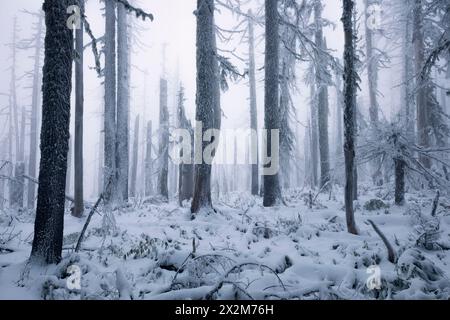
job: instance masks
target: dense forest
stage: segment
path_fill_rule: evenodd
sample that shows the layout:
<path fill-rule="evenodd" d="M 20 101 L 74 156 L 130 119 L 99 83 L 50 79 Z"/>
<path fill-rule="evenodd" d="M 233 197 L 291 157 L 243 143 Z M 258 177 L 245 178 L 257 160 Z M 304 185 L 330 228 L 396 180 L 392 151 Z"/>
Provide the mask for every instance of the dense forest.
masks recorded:
<path fill-rule="evenodd" d="M 4 33 L 0 38 L 4 68 L 0 83 L 0 299 L 100 300 L 201 300 L 304 299 L 308 300 L 397 299 L 450 299 L 450 0 L 157 0 L 37 0 L 2 4 Z"/>

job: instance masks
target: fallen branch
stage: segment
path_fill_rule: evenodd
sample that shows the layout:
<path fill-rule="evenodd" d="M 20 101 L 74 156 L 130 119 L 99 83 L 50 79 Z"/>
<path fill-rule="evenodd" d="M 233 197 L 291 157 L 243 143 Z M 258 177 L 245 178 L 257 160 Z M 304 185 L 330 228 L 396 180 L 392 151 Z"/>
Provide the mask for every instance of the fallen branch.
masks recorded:
<path fill-rule="evenodd" d="M 77 244 L 75 248 L 75 252 L 77 252 L 80 250 L 81 244 L 83 240 L 85 233 L 93 215 L 97 209 L 104 197 L 104 192 L 102 192 L 94 206 L 92 208 L 90 212 L 78 239 Z M 106 190 L 109 189 L 110 183 L 111 185 L 111 180 L 110 180 L 107 185 Z"/>
<path fill-rule="evenodd" d="M 397 256 L 394 249 L 386 237 L 382 232 L 372 220 L 368 220 L 369 224 L 370 223 L 374 230 L 379 236 L 382 240 L 386 247 L 388 252 L 388 259 L 391 263 L 395 264 L 397 259 Z"/>

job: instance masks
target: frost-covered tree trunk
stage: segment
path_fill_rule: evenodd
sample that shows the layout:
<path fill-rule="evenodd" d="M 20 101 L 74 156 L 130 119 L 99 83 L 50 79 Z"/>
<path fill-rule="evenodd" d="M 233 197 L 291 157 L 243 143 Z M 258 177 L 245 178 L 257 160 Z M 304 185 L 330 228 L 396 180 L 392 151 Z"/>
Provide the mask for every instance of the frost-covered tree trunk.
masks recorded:
<path fill-rule="evenodd" d="M 336 98 L 336 140 L 336 150 L 335 157 L 336 155 L 336 160 L 342 155 L 343 149 L 343 112 L 342 114 L 343 108 L 344 100 L 342 92 L 342 75 L 340 72 L 336 72 L 335 80 L 336 80 L 335 84 Z"/>
<path fill-rule="evenodd" d="M 412 20 L 408 10 L 405 10 L 409 13 L 405 15 L 404 28 L 404 38 L 402 42 L 403 60 L 403 76 L 404 90 L 403 94 L 405 122 L 407 133 L 408 138 L 410 141 L 414 141 L 415 132 L 414 117 L 415 117 L 413 97 L 413 92 L 411 83 L 414 75 L 413 74 L 413 48 L 412 44 L 413 40 L 412 35 Z M 406 2 L 409 7 L 411 0 L 410 0 Z M 407 6 L 406 9 L 409 9 Z"/>
<path fill-rule="evenodd" d="M 214 0 L 197 0 L 197 37 L 196 41 L 197 49 L 196 55 L 197 73 L 196 117 L 197 124 L 201 122 L 202 128 L 200 132 L 202 136 L 200 142 L 205 132 L 210 129 L 220 129 L 221 121 L 219 71 L 218 67 L 214 15 L 215 8 Z M 195 164 L 194 195 L 191 207 L 191 213 L 197 213 L 203 209 L 210 211 L 213 210 L 211 198 L 211 173 L 212 165 L 205 162 L 203 158 L 200 164 Z M 215 136 L 209 141 L 203 141 L 196 148 L 202 153 L 209 144 L 218 142 L 219 137 Z"/>
<path fill-rule="evenodd" d="M 80 28 L 76 30 L 75 37 L 75 48 L 76 52 L 75 65 L 75 131 L 74 154 L 74 207 L 72 213 L 73 216 L 80 218 L 84 212 L 84 192 L 83 183 L 84 181 L 83 176 L 84 172 L 83 163 L 83 132 L 84 128 L 83 124 L 84 114 L 84 61 L 83 20 L 80 23 Z M 84 12 L 84 0 L 80 0 L 79 3 L 81 12 Z"/>
<path fill-rule="evenodd" d="M 168 176 L 169 154 L 169 122 L 168 99 L 168 84 L 166 79 L 160 78 L 160 103 L 159 126 L 159 151 L 158 157 L 159 161 L 158 188 L 158 194 L 168 201 Z"/>
<path fill-rule="evenodd" d="M 102 121 L 102 125 L 101 123 L 102 128 L 99 132 L 98 156 L 98 169 L 97 173 L 98 179 L 97 184 L 98 182 L 97 189 L 98 193 L 96 193 L 100 196 L 103 192 L 103 188 L 104 184 L 103 180 L 104 176 L 104 132 L 103 127 L 104 121 Z"/>
<path fill-rule="evenodd" d="M 328 102 L 327 75 L 327 64 L 324 60 L 321 53 L 317 53 L 316 56 L 316 64 L 315 77 L 316 75 L 317 97 L 318 123 L 319 137 L 320 167 L 320 187 L 322 187 L 329 182 L 330 178 L 329 149 L 328 124 L 329 109 Z M 326 50 L 323 36 L 322 19 L 322 11 L 323 9 L 321 1 L 316 1 L 314 5 L 315 21 L 316 32 L 315 33 L 315 43 L 318 48 L 322 50 Z"/>
<path fill-rule="evenodd" d="M 309 146 L 311 157 L 311 187 L 316 187 L 318 184 L 318 175 L 319 153 L 319 148 L 318 125 L 318 119 L 316 89 L 315 85 L 311 83 L 310 90 L 310 123 L 309 130 L 310 142 Z"/>
<path fill-rule="evenodd" d="M 353 12 L 355 4 L 353 0 L 343 0 L 343 15 L 342 20 L 344 28 L 345 37 L 344 60 L 344 131 L 345 141 L 344 145 L 345 167 L 346 178 L 345 193 L 345 199 L 346 217 L 348 232 L 354 234 L 358 234 L 354 216 L 354 209 L 353 205 L 354 195 L 354 186 L 355 146 L 355 120 L 356 104 L 357 77 L 355 64 L 356 60 L 355 53 L 355 42 L 356 38 L 354 30 L 353 19 Z"/>
<path fill-rule="evenodd" d="M 46 27 L 45 48 L 45 58 L 43 70 L 43 101 L 41 143 L 41 154 L 37 206 L 31 257 L 35 262 L 52 264 L 61 261 L 63 238 L 65 191 L 65 181 L 66 177 L 70 119 L 70 103 L 73 55 L 73 32 L 66 26 L 67 16 L 67 11 L 70 1 L 66 0 L 45 0 L 43 7 L 45 14 Z"/>
<path fill-rule="evenodd" d="M 418 86 L 416 96 L 417 120 L 417 137 L 419 146 L 426 148 L 430 147 L 429 122 L 429 112 L 430 112 L 427 100 L 428 83 L 419 83 Z M 420 75 L 424 64 L 425 55 L 424 32 L 424 28 L 423 0 L 415 0 L 414 7 L 414 36 L 413 34 L 415 57 L 415 73 Z M 431 163 L 429 157 L 419 156 L 420 161 L 425 168 L 431 168 Z"/>
<path fill-rule="evenodd" d="M 254 32 L 254 25 L 253 21 L 250 17 L 248 20 L 248 25 L 249 57 L 249 74 L 250 96 L 250 128 L 256 132 L 257 128 L 257 109 L 256 86 L 256 72 L 255 55 Z M 258 136 L 256 133 L 256 136 L 252 136 L 251 141 L 251 145 L 252 155 L 253 159 L 251 167 L 251 191 L 252 195 L 258 195 L 259 191 L 259 161 L 258 152 L 259 148 L 258 143 Z M 249 12 L 249 16 L 253 16 L 251 10 Z M 256 155 L 253 153 L 256 152 Z"/>
<path fill-rule="evenodd" d="M 43 15 L 39 13 L 39 17 L 35 39 L 34 63 L 33 72 L 32 97 L 31 111 L 30 128 L 28 175 L 32 177 L 36 177 L 37 157 L 38 135 L 38 118 L 39 98 L 41 77 L 40 64 L 41 48 L 42 44 L 41 40 L 43 31 Z M 28 180 L 27 205 L 28 209 L 34 209 L 35 205 L 35 198 L 36 184 Z"/>
<path fill-rule="evenodd" d="M 290 188 L 290 178 L 292 174 L 291 169 L 291 163 L 294 140 L 294 135 L 291 128 L 290 118 L 292 114 L 295 114 L 293 110 L 291 96 L 291 88 L 295 81 L 295 57 L 290 50 L 294 50 L 296 46 L 296 35 L 290 28 L 285 27 L 281 35 L 280 63 L 281 67 L 280 84 L 279 109 L 280 109 L 280 159 L 281 179 L 283 187 L 286 189 Z"/>
<path fill-rule="evenodd" d="M 17 93 L 17 54 L 18 30 L 17 19 L 15 16 L 14 21 L 11 48 L 12 52 L 11 57 L 12 61 L 11 70 L 10 87 L 9 104 L 10 140 L 11 150 L 10 154 L 11 168 L 11 174 L 14 174 L 14 178 L 9 181 L 9 201 L 10 207 L 21 207 L 20 202 L 19 204 L 20 198 L 18 184 L 20 183 L 17 179 L 18 166 L 20 166 L 20 134 L 18 114 Z M 13 142 L 12 141 L 14 135 L 15 157 L 15 161 L 13 160 L 12 149 Z"/>
<path fill-rule="evenodd" d="M 129 189 L 130 189 L 130 197 L 135 197 L 136 195 L 136 186 L 138 159 L 139 139 L 139 135 L 140 117 L 138 114 L 136 117 L 134 129 L 134 136 L 132 156 L 131 173 L 131 177 Z"/>
<path fill-rule="evenodd" d="M 152 195 L 153 193 L 153 177 L 152 179 L 153 171 L 152 148 L 152 122 L 148 121 L 147 126 L 146 143 L 146 147 L 145 170 L 145 196 L 148 197 Z"/>
<path fill-rule="evenodd" d="M 119 199 L 123 201 L 128 201 L 129 159 L 129 66 L 129 51 L 128 34 L 129 36 L 127 13 L 123 4 L 118 4 L 117 31 L 117 61 L 118 59 L 117 68 L 117 117 L 116 154 L 117 180 L 117 191 Z"/>
<path fill-rule="evenodd" d="M 272 137 L 271 130 L 280 130 L 279 88 L 279 47 L 280 43 L 279 26 L 278 0 L 265 0 L 265 24 L 266 34 L 265 73 L 265 128 L 267 132 L 266 156 L 270 157 L 275 153 L 281 150 L 273 150 L 271 145 Z M 271 207 L 280 203 L 282 199 L 278 173 L 271 175 L 264 175 L 264 190 L 263 205 L 266 207 Z"/>
<path fill-rule="evenodd" d="M 179 202 L 180 206 L 182 206 L 184 201 L 192 199 L 193 195 L 194 187 L 194 166 L 189 163 L 181 163 L 179 166 L 179 182 L 178 186 Z M 178 106 L 177 111 L 179 128 L 184 129 L 189 131 L 191 140 L 191 148 L 190 159 L 193 159 L 194 153 L 194 131 L 190 122 L 187 118 L 185 113 L 184 104 L 184 90 L 182 86 L 179 91 L 178 100 Z M 181 158 L 183 158 L 184 154 L 180 154 Z"/>
<path fill-rule="evenodd" d="M 105 89 L 104 122 L 104 170 L 103 187 L 105 202 L 110 203 L 116 196 L 117 189 L 116 180 L 116 92 L 116 6 L 115 1 L 105 1 L 105 46 L 104 50 L 105 58 L 105 69 L 104 73 L 105 77 Z"/>
<path fill-rule="evenodd" d="M 379 120 L 378 109 L 379 109 L 377 96 L 378 94 L 378 54 L 375 53 L 374 42 L 374 31 L 369 27 L 369 23 L 365 23 L 365 34 L 367 69 L 369 96 L 369 103 L 370 101 L 369 111 L 370 121 L 372 128 L 377 128 Z M 371 163 L 372 167 L 372 179 L 375 185 L 380 185 L 383 183 L 381 169 L 381 159 L 377 158 Z M 365 18 L 368 22 L 370 18 L 370 7 L 376 3 L 372 0 L 364 0 L 365 8 Z"/>

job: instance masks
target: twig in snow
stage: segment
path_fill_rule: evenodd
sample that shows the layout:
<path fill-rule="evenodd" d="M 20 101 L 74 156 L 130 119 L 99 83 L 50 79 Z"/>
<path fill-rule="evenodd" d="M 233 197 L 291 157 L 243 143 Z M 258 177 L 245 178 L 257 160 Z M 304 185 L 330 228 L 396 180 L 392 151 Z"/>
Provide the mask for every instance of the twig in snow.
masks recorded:
<path fill-rule="evenodd" d="M 386 247 L 388 252 L 388 259 L 391 263 L 395 264 L 397 259 L 397 257 L 396 253 L 394 249 L 386 237 L 378 227 L 372 220 L 368 220 L 369 224 L 370 223 L 374 230 L 379 236 L 382 240 Z"/>

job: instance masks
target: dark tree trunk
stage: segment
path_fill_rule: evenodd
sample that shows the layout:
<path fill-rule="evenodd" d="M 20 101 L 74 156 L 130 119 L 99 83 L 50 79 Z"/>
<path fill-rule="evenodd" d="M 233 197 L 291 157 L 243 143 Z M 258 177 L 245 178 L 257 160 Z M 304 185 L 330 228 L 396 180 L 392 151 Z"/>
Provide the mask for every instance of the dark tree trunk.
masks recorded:
<path fill-rule="evenodd" d="M 34 261 L 49 264 L 58 263 L 61 259 L 63 238 L 65 191 L 70 118 L 70 103 L 73 54 L 73 32 L 66 26 L 67 16 L 66 10 L 71 1 L 63 0 L 45 0 L 43 7 L 45 14 L 46 27 L 45 48 L 45 58 L 43 70 L 43 103 L 41 141 L 41 155 L 37 206 L 31 257 Z"/>
<path fill-rule="evenodd" d="M 215 9 L 214 0 L 197 0 L 197 37 L 196 41 L 197 45 L 197 81 L 196 114 L 197 126 L 201 123 L 202 128 L 196 130 L 200 136 L 198 141 L 202 141 L 196 148 L 202 154 L 205 147 L 212 143 L 217 144 L 219 137 L 213 137 L 212 141 L 206 143 L 202 138 L 205 132 L 210 129 L 220 129 L 221 119 L 219 78 L 215 32 L 214 13 Z M 211 171 L 212 165 L 201 159 L 201 163 L 195 165 L 195 172 L 194 195 L 190 211 L 194 214 L 204 209 L 212 212 L 211 189 Z"/>
<path fill-rule="evenodd" d="M 73 216 L 80 218 L 84 212 L 84 199 L 83 176 L 84 172 L 83 167 L 83 140 L 84 96 L 84 64 L 83 49 L 84 43 L 83 38 L 84 34 L 83 29 L 83 22 L 81 21 L 80 29 L 76 29 L 76 42 L 75 47 L 77 54 L 75 61 L 75 131 L 74 154 L 74 200 L 75 198 L 74 208 L 72 212 Z M 80 0 L 79 3 L 81 7 L 81 12 L 84 12 L 84 0 Z"/>
<path fill-rule="evenodd" d="M 405 174 L 406 164 L 404 160 L 400 159 L 394 159 L 395 169 L 395 204 L 400 206 L 404 205 L 405 201 Z"/>
<path fill-rule="evenodd" d="M 346 176 L 345 197 L 346 216 L 348 232 L 354 234 L 358 234 L 354 217 L 353 199 L 354 201 L 355 155 L 355 145 L 354 140 L 355 128 L 355 114 L 356 108 L 355 104 L 356 100 L 357 78 L 355 64 L 355 41 L 356 37 L 353 28 L 353 20 L 354 0 L 343 0 L 343 15 L 342 20 L 344 27 L 345 39 L 344 62 L 344 130 L 345 141 L 344 145 L 345 167 Z"/>
<path fill-rule="evenodd" d="M 280 42 L 279 29 L 279 23 L 278 0 L 265 0 L 266 20 L 266 42 L 265 65 L 265 127 L 267 131 L 267 143 L 265 147 L 267 151 L 266 155 L 271 158 L 274 153 L 279 153 L 279 150 L 272 150 L 272 134 L 271 130 L 280 130 L 279 90 L 279 46 Z M 264 193 L 263 206 L 268 207 L 275 206 L 281 202 L 281 192 L 278 173 L 271 175 L 264 175 Z"/>

